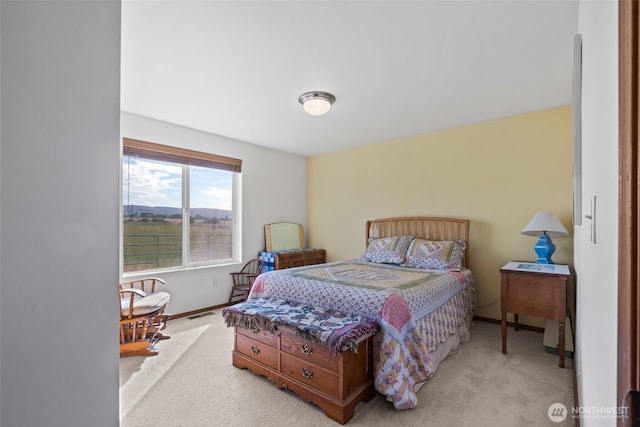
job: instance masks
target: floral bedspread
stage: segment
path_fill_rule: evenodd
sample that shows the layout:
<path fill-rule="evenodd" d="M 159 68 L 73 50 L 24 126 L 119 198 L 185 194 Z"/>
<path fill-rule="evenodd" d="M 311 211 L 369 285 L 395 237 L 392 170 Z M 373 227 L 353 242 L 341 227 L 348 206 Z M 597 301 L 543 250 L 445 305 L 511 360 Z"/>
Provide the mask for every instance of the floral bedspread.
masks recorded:
<path fill-rule="evenodd" d="M 471 271 L 467 269 L 457 272 L 419 269 L 357 261 L 338 261 L 338 262 L 267 272 L 257 277 L 249 296 L 249 301 L 265 297 L 280 298 L 287 301 L 325 307 L 373 321 L 379 325 L 383 333 L 376 341 L 380 347 L 375 349 L 375 388 L 399 409 L 413 408 L 417 405 L 416 385 L 428 379 L 434 372 L 429 353 L 462 323 L 466 315 L 472 312 L 475 307 L 475 293 Z"/>

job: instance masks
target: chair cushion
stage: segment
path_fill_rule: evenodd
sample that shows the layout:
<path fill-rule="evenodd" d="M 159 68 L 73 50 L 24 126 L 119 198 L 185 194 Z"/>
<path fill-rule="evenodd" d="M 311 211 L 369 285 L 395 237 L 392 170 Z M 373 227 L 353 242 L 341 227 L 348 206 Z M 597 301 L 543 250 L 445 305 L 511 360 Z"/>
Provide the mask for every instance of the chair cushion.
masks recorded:
<path fill-rule="evenodd" d="M 170 294 L 166 292 L 157 292 L 155 293 L 150 293 L 143 297 L 136 296 L 134 299 L 134 306 L 132 315 L 135 317 L 138 316 L 142 316 L 155 313 L 168 305 L 170 301 Z M 129 307 L 130 299 L 129 297 L 121 299 L 121 308 L 123 316 L 127 316 Z"/>

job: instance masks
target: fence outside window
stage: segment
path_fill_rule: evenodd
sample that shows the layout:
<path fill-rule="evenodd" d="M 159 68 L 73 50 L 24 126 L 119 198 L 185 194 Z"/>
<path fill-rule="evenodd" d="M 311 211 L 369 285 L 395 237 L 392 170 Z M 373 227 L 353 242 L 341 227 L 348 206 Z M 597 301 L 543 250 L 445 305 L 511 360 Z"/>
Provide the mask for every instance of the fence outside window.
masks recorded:
<path fill-rule="evenodd" d="M 177 267 L 182 266 L 182 236 L 179 232 L 172 234 L 124 234 L 123 239 L 123 272 L 129 272 Z M 232 237 L 230 233 L 226 235 L 214 234 L 190 234 L 190 251 L 191 263 L 207 262 L 212 260 L 227 259 L 231 258 L 232 242 Z"/>

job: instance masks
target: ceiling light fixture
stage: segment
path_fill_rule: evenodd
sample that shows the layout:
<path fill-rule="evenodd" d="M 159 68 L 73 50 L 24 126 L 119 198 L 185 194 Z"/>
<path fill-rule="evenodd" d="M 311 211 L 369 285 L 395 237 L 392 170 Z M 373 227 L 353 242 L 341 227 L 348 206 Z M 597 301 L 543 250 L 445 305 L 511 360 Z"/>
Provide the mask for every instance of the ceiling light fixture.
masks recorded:
<path fill-rule="evenodd" d="M 301 94 L 298 99 L 307 113 L 313 115 L 321 115 L 326 114 L 330 110 L 332 105 L 336 100 L 335 96 L 329 93 L 320 91 L 312 91 Z"/>

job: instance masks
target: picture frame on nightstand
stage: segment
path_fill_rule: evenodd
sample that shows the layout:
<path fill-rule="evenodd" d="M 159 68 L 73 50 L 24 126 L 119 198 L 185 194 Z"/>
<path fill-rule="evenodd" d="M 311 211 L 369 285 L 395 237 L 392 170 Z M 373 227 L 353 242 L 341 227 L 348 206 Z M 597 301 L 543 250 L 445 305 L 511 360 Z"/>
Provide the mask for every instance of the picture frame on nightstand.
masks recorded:
<path fill-rule="evenodd" d="M 543 273 L 551 274 L 570 275 L 569 266 L 562 264 L 542 264 L 529 262 L 511 261 L 502 267 L 503 270 L 532 272 Z"/>

